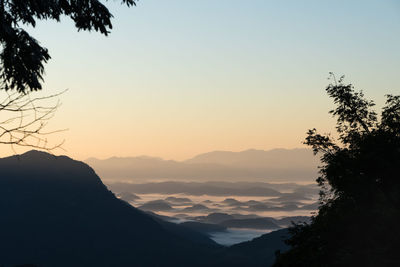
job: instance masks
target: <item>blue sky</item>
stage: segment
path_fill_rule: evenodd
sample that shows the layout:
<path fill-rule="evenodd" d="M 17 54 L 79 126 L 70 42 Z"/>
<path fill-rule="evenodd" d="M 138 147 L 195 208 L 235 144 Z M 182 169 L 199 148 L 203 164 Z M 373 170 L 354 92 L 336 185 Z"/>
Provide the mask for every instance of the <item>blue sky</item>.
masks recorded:
<path fill-rule="evenodd" d="M 114 16 L 114 29 L 108 38 L 96 33 L 77 32 L 70 20 L 64 18 L 62 23 L 42 22 L 31 32 L 50 52 L 52 59 L 46 67 L 44 94 L 70 88 L 61 98 L 63 105 L 52 122 L 52 128 L 70 128 L 63 136 L 68 154 L 81 159 L 91 156 L 103 157 L 147 154 L 166 158 L 181 159 L 212 150 L 241 150 L 249 148 L 268 149 L 278 147 L 299 147 L 308 128 L 316 127 L 324 131 L 333 131 L 334 122 L 326 112 L 333 106 L 323 91 L 327 84 L 328 72 L 332 71 L 339 75 L 345 74 L 348 81 L 365 91 L 367 97 L 375 99 L 378 105 L 382 105 L 386 93 L 399 94 L 400 46 L 400 1 L 263 1 L 209 0 L 199 1 L 175 0 L 167 1 L 141 0 L 137 6 L 129 9 L 114 1 L 106 2 Z"/>

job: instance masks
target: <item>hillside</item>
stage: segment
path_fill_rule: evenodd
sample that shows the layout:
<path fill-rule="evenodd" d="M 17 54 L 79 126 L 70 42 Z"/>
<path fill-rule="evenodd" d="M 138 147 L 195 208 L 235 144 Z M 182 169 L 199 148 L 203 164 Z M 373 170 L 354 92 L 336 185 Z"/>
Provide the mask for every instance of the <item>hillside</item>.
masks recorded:
<path fill-rule="evenodd" d="M 218 245 L 208 238 L 197 233 L 193 235 L 189 234 L 191 230 L 168 224 L 162 224 L 123 201 L 118 199 L 110 192 L 91 168 L 82 162 L 75 161 L 65 156 L 55 157 L 46 153 L 32 151 L 21 155 L 0 159 L 0 211 L 2 215 L 0 222 L 0 264 L 11 265 L 30 263 L 45 266 L 152 266 L 156 265 L 175 266 L 201 265 L 202 260 L 208 258 L 212 251 L 218 250 Z"/>
<path fill-rule="evenodd" d="M 284 240 L 287 239 L 289 234 L 287 229 L 281 229 L 261 236 L 250 241 L 241 243 L 227 248 L 224 252 L 214 259 L 213 266 L 271 266 L 275 260 L 275 253 L 278 251 L 283 252 L 288 250 L 289 246 L 285 244 Z"/>

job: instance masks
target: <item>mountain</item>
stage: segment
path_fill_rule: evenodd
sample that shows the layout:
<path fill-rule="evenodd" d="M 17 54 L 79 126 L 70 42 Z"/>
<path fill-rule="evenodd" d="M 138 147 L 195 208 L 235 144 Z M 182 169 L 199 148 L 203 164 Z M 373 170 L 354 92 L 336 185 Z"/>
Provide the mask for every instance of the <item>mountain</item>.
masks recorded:
<path fill-rule="evenodd" d="M 280 227 L 272 220 L 268 218 L 252 218 L 248 219 L 232 219 L 221 222 L 218 224 L 229 228 L 241 228 L 262 229 L 279 229 Z"/>
<path fill-rule="evenodd" d="M 134 194 L 127 192 L 122 192 L 118 194 L 117 193 L 117 197 L 127 202 L 131 202 L 141 199 L 140 197 Z"/>
<path fill-rule="evenodd" d="M 251 149 L 239 152 L 223 151 L 214 151 L 198 155 L 185 161 L 186 163 L 205 164 L 216 164 L 230 166 L 237 166 L 249 168 L 269 168 L 273 169 L 275 168 L 284 169 L 289 167 L 294 168 L 313 168 L 317 162 L 317 158 L 313 156 L 312 150 L 306 149 L 299 149 L 275 149 L 266 151 L 262 150 Z"/>
<path fill-rule="evenodd" d="M 201 218 L 203 222 L 210 223 L 212 223 L 217 224 L 227 220 L 234 219 L 234 216 L 224 213 L 212 213 L 202 218 Z"/>
<path fill-rule="evenodd" d="M 171 210 L 173 209 L 171 205 L 168 204 L 168 202 L 161 200 L 152 200 L 154 201 L 150 201 L 144 204 L 137 208 L 144 210 L 157 211 L 166 211 Z"/>
<path fill-rule="evenodd" d="M 313 182 L 317 174 L 318 158 L 313 156 L 312 150 L 307 149 L 276 149 L 268 151 L 258 150 L 248 150 L 240 152 L 218 151 L 201 154 L 191 159 L 183 161 L 164 160 L 159 158 L 145 157 L 131 157 L 123 158 L 113 157 L 105 160 L 101 160 L 94 158 L 89 158 L 85 162 L 91 166 L 105 179 L 111 181 L 126 181 L 141 182 L 151 180 L 176 180 L 209 181 L 213 180 L 230 181 L 248 180 L 257 181 L 290 181 L 294 182 L 298 181 Z"/>
<path fill-rule="evenodd" d="M 209 238 L 189 229 L 168 223 L 163 223 L 117 198 L 102 182 L 93 170 L 87 165 L 64 156 L 56 157 L 46 153 L 35 151 L 31 151 L 21 155 L 0 159 L 0 241 L 0 265 L 11 266 L 22 264 L 35 264 L 40 266 L 185 266 L 202 265 L 219 247 Z"/>
<path fill-rule="evenodd" d="M 274 229 L 285 228 L 290 227 L 293 223 L 297 224 L 306 222 L 307 223 L 311 223 L 311 217 L 307 216 L 292 216 L 280 218 L 279 219 L 271 217 L 261 217 L 257 215 L 253 215 L 249 214 L 248 215 L 238 214 L 212 213 L 206 216 L 197 216 L 188 218 L 193 222 L 196 222 L 208 225 L 219 225 L 225 228 L 229 227 L 236 228 L 261 229 Z M 172 220 L 175 218 L 167 218 L 167 220 Z"/>
<path fill-rule="evenodd" d="M 166 216 L 161 216 L 151 212 L 145 212 L 152 216 L 155 220 L 167 230 L 172 233 L 180 237 L 185 239 L 189 239 L 197 243 L 207 245 L 213 245 L 215 251 L 219 251 L 221 247 L 215 245 L 216 243 L 212 240 L 210 244 L 209 232 L 203 231 L 204 229 L 181 224 L 173 223 L 167 220 L 174 219 Z M 217 226 L 213 228 L 220 230 L 222 226 Z M 208 256 L 205 253 L 204 256 Z"/>
<path fill-rule="evenodd" d="M 284 243 L 284 240 L 289 237 L 288 229 L 281 229 L 261 236 L 250 241 L 241 243 L 227 248 L 223 253 L 214 258 L 213 264 L 208 265 L 211 266 L 271 266 L 275 260 L 275 254 L 278 250 L 283 252 L 289 249 L 289 246 Z"/>
<path fill-rule="evenodd" d="M 216 232 L 223 232 L 227 230 L 227 228 L 221 225 L 216 224 L 212 224 L 197 222 L 190 221 L 186 222 L 180 223 L 181 226 L 185 226 L 186 227 L 202 233 L 208 234 Z"/>

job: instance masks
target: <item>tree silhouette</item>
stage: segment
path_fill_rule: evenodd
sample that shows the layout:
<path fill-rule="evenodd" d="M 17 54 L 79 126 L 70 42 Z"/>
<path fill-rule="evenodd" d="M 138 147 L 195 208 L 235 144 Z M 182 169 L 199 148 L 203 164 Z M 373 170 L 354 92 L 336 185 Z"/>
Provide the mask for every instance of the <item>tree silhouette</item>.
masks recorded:
<path fill-rule="evenodd" d="M 374 105 L 373 101 L 366 100 L 362 91 L 356 91 L 351 84 L 344 84 L 342 76 L 337 82 L 335 76 L 331 74 L 333 81 L 326 89 L 328 95 L 332 98 L 337 107 L 329 112 L 337 118 L 337 124 L 338 140 L 336 141 L 329 135 L 321 135 L 314 129 L 308 131 L 305 144 L 311 146 L 315 154 L 321 155 L 323 165 L 320 169 L 320 177 L 316 180 L 321 187 L 319 211 L 310 224 L 300 224 L 293 226 L 290 230 L 292 236 L 287 242 L 293 248 L 286 253 L 279 255 L 275 266 L 400 266 L 400 255 L 397 251 L 400 234 L 400 229 L 397 224 L 400 214 L 400 96 L 386 95 L 386 102 L 379 119 L 377 113 L 372 109 Z"/>
<path fill-rule="evenodd" d="M 44 68 L 43 64 L 49 60 L 50 56 L 47 49 L 43 47 L 20 26 L 27 25 L 35 27 L 37 20 L 53 20 L 60 21 L 60 16 L 66 16 L 71 18 L 75 23 L 77 30 L 98 31 L 106 36 L 112 28 L 111 18 L 113 16 L 102 2 L 98 0 L 28 0 L 24 1 L 14 0 L 0 0 L 0 44 L 1 48 L 0 57 L 1 70 L 0 68 L 1 89 L 9 90 L 14 89 L 21 92 L 41 90 L 42 86 Z M 136 4 L 134 0 L 122 0 L 128 7 Z"/>
<path fill-rule="evenodd" d="M 112 15 L 103 3 L 98 0 L 28 0 L 24 1 L 14 0 L 0 0 L 0 91 L 6 91 L 5 97 L 0 103 L 0 144 L 6 144 L 33 147 L 48 150 L 60 147 L 60 144 L 49 145 L 45 136 L 50 133 L 43 130 L 49 120 L 54 114 L 59 104 L 46 104 L 47 100 L 55 98 L 58 94 L 45 97 L 30 97 L 31 92 L 42 89 L 44 65 L 50 58 L 48 50 L 40 45 L 22 26 L 30 26 L 35 27 L 38 20 L 52 20 L 59 21 L 62 16 L 70 17 L 75 23 L 76 29 L 87 31 L 97 31 L 107 36 L 112 28 L 111 19 Z M 136 4 L 136 0 L 121 0 L 129 7 Z"/>
<path fill-rule="evenodd" d="M 15 153 L 14 145 L 29 147 L 38 148 L 50 151 L 61 147 L 64 141 L 54 144 L 48 143 L 46 136 L 60 131 L 46 131 L 45 128 L 48 122 L 54 115 L 60 104 L 59 100 L 55 102 L 56 98 L 64 92 L 56 94 L 42 97 L 33 97 L 28 93 L 20 93 L 16 92 L 10 93 L 7 92 L 4 100 L 0 104 L 0 144 L 12 145 L 11 146 Z"/>

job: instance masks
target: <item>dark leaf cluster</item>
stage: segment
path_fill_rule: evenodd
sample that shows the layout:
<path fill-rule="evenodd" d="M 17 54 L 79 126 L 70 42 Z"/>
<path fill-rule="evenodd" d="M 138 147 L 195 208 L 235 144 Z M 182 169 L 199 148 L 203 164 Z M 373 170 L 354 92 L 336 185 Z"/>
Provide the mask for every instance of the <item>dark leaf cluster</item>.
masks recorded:
<path fill-rule="evenodd" d="M 34 91 L 42 89 L 41 82 L 43 81 L 44 65 L 50 58 L 50 56 L 47 49 L 43 47 L 31 36 L 23 29 L 23 25 L 35 27 L 38 20 L 52 20 L 59 21 L 62 16 L 70 17 L 73 20 L 78 31 L 82 30 L 89 31 L 97 31 L 105 35 L 109 33 L 112 28 L 112 15 L 104 4 L 98 0 L 0 0 L 0 70 L 1 88 L 7 90 L 16 90 L 19 92 Z M 129 6 L 136 5 L 136 0 L 122 0 L 122 4 Z"/>
<path fill-rule="evenodd" d="M 322 186 L 319 211 L 310 224 L 303 224 L 292 226 L 291 231 L 292 237 L 287 241 L 293 248 L 286 253 L 281 254 L 274 266 L 400 266 L 400 256 L 397 251 L 400 234 L 400 229 L 397 224 L 400 214 L 400 96 L 386 95 L 387 99 L 379 118 L 376 112 L 372 110 L 374 103 L 366 99 L 363 93 L 355 90 L 351 84 L 344 84 L 342 78 L 328 86 L 326 91 L 338 107 L 331 112 L 337 119 L 338 142 L 328 135 L 321 135 L 314 129 L 308 131 L 305 143 L 313 148 L 314 152 L 320 156 L 323 164 L 320 168 L 320 176 L 316 181 Z"/>

